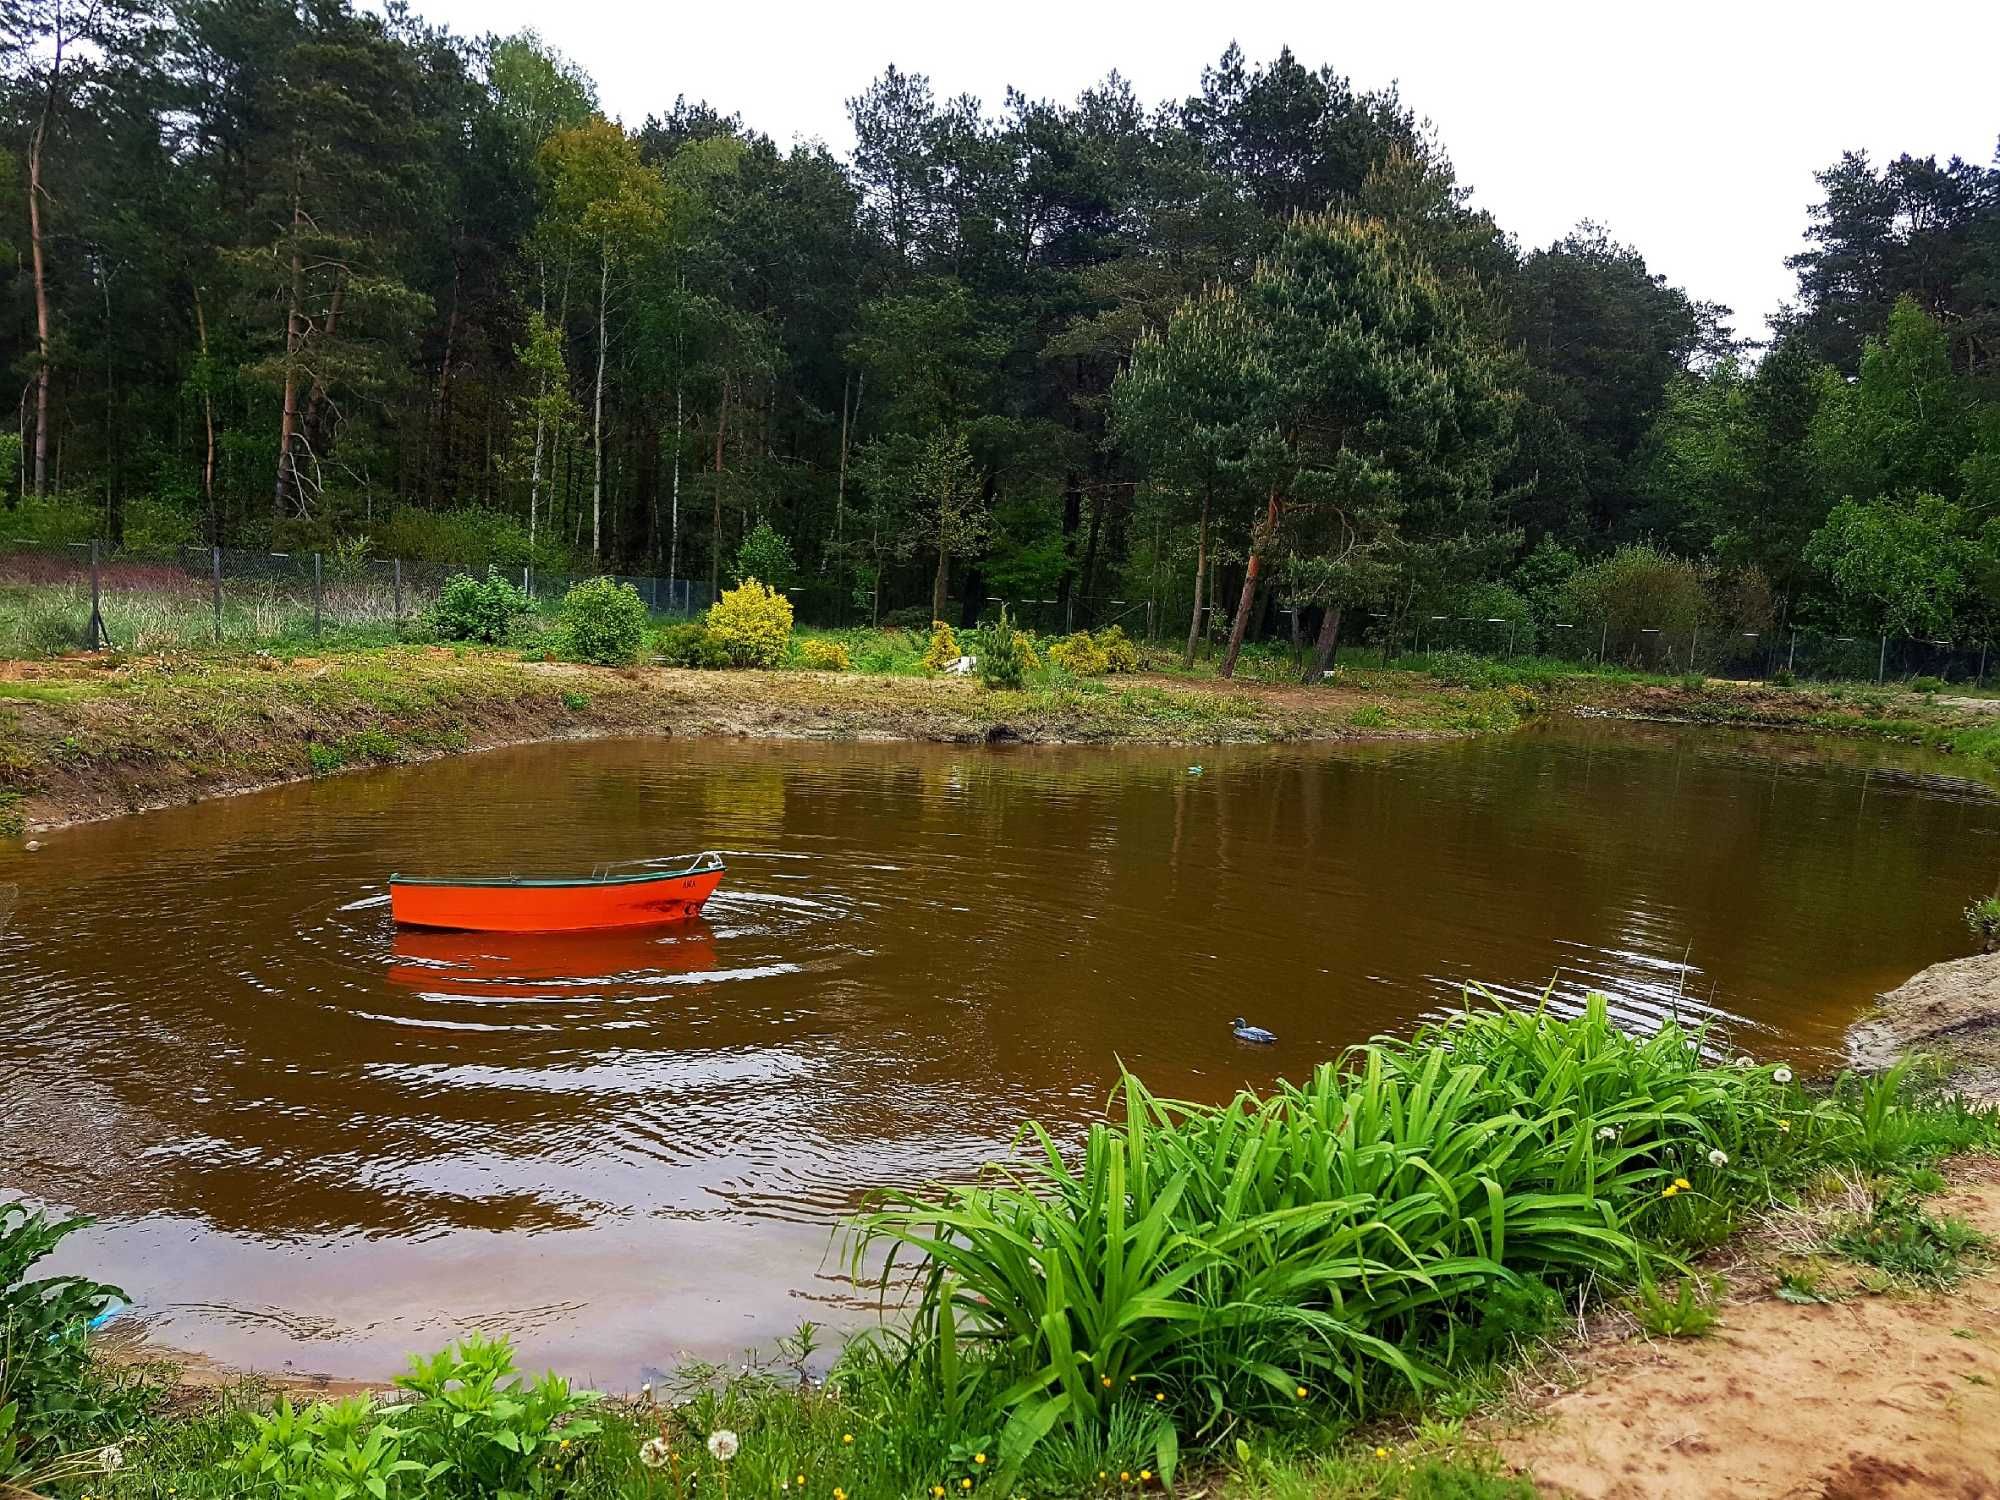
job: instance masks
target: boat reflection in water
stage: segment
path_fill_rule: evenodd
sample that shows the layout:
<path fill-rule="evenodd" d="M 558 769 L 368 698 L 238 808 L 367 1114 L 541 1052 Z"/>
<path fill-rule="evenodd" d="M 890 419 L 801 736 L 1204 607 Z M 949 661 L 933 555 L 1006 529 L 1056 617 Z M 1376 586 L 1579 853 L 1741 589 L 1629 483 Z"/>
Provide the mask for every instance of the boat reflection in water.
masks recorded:
<path fill-rule="evenodd" d="M 563 999 L 583 990 L 651 990 L 662 981 L 713 972 L 719 967 L 712 927 L 696 917 L 670 927 L 547 933 L 469 932 L 396 928 L 388 977 L 393 984 L 433 995 L 499 999 Z"/>

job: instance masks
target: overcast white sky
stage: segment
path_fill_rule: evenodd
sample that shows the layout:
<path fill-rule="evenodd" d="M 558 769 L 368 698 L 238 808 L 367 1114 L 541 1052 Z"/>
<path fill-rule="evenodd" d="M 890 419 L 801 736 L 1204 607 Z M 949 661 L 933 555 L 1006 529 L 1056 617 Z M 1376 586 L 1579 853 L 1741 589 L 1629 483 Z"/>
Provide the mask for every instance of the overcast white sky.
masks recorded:
<path fill-rule="evenodd" d="M 1691 294 L 1731 305 L 1739 331 L 1754 334 L 1794 285 L 1781 260 L 1799 247 L 1815 171 L 1852 147 L 1883 159 L 1905 151 L 1991 163 L 2000 126 L 2000 0 L 1822 3 L 1442 3 L 1105 3 L 1011 0 L 985 5 L 938 3 L 620 3 L 610 0 L 414 0 L 418 11 L 468 34 L 533 27 L 595 76 L 607 111 L 634 125 L 681 93 L 734 112 L 781 142 L 818 137 L 843 156 L 852 145 L 843 105 L 888 63 L 928 74 L 940 96 L 969 91 L 996 105 L 1009 83 L 1032 95 L 1066 100 L 1116 67 L 1148 102 L 1187 95 L 1232 38 L 1257 60 L 1288 44 L 1309 67 L 1327 61 L 1362 88 L 1399 81 L 1405 101 L 1435 123 L 1464 183 L 1525 245 L 1545 244 L 1584 217 L 1598 219 Z"/>

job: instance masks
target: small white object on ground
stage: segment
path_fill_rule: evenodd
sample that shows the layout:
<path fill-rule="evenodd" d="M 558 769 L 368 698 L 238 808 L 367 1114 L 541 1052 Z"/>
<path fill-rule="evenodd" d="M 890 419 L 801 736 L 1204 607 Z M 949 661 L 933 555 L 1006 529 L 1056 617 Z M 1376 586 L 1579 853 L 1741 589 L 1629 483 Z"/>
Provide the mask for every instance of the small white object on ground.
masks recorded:
<path fill-rule="evenodd" d="M 969 676 L 976 668 L 976 659 L 969 655 L 961 655 L 943 669 L 946 675 Z"/>
<path fill-rule="evenodd" d="M 40 850 L 43 846 L 39 840 L 31 839 L 25 842 L 24 849 L 28 852 L 35 852 Z"/>

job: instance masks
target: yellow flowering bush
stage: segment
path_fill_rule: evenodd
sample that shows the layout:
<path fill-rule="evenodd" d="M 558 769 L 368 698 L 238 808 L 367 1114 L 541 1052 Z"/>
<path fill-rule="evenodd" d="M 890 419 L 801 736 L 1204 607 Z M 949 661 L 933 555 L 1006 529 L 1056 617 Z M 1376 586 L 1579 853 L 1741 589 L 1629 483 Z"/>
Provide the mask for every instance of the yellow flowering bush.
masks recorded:
<path fill-rule="evenodd" d="M 1079 677 L 1103 675 L 1112 669 L 1109 655 L 1088 633 L 1078 632 L 1051 644 L 1047 652 L 1049 663 Z"/>
<path fill-rule="evenodd" d="M 932 621 L 930 640 L 921 661 L 922 669 L 928 673 L 936 673 L 956 660 L 963 654 L 953 629 L 946 623 L 941 621 Z"/>
<path fill-rule="evenodd" d="M 1096 634 L 1095 643 L 1105 654 L 1108 664 L 1107 670 L 1112 673 L 1133 673 L 1139 671 L 1140 663 L 1136 647 L 1129 639 L 1121 626 L 1115 624 Z"/>
<path fill-rule="evenodd" d="M 738 588 L 726 590 L 707 613 L 708 631 L 724 649 L 736 666 L 772 667 L 783 662 L 790 642 L 793 622 L 793 606 L 784 595 L 753 578 L 746 578 Z"/>
<path fill-rule="evenodd" d="M 852 666 L 850 655 L 846 646 L 842 642 L 820 639 L 807 639 L 800 644 L 798 656 L 800 666 L 808 669 L 834 671 L 849 671 Z"/>

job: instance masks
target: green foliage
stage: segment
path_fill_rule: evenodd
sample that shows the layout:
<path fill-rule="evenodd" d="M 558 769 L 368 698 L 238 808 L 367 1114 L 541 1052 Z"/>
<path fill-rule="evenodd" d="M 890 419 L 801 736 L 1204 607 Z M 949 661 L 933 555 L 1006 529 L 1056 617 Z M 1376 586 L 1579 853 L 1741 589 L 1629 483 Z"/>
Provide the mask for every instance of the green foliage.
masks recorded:
<path fill-rule="evenodd" d="M 16 1201 L 0 1204 L 0 1489 L 10 1476 L 27 1472 L 62 1451 L 109 1437 L 136 1410 L 136 1395 L 94 1371 L 87 1345 L 88 1323 L 124 1296 L 117 1288 L 73 1275 L 30 1279 L 29 1272 L 68 1236 L 90 1223 L 82 1219 L 59 1220 Z"/>
<path fill-rule="evenodd" d="M 997 621 L 985 630 L 978 652 L 979 667 L 982 681 L 987 688 L 1018 690 L 1023 684 L 1027 665 L 1022 634 L 1015 629 L 1003 602 Z"/>
<path fill-rule="evenodd" d="M 1715 1308 L 1718 1296 L 1716 1283 L 1692 1274 L 1681 1276 L 1675 1292 L 1668 1294 L 1650 1275 L 1642 1276 L 1632 1304 L 1633 1313 L 1643 1331 L 1657 1337 L 1702 1337 L 1712 1330 L 1720 1320 Z"/>
<path fill-rule="evenodd" d="M 587 693 L 574 690 L 564 690 L 560 696 L 565 709 L 573 713 L 587 710 L 591 701 Z"/>
<path fill-rule="evenodd" d="M 732 577 L 737 585 L 749 580 L 762 580 L 775 590 L 784 591 L 797 580 L 797 567 L 790 543 L 766 522 L 760 521 L 744 538 L 735 554 Z"/>
<path fill-rule="evenodd" d="M 1047 655 L 1050 665 L 1077 677 L 1103 676 L 1111 670 L 1111 658 L 1103 646 L 1087 632 L 1078 632 L 1049 644 Z"/>
<path fill-rule="evenodd" d="M 932 620 L 930 628 L 930 637 L 920 661 L 921 669 L 928 674 L 941 671 L 959 658 L 963 654 L 955 633 L 950 625 L 940 620 Z"/>
<path fill-rule="evenodd" d="M 410 1370 L 395 1381 L 406 1400 L 379 1408 L 364 1396 L 297 1410 L 285 1396 L 269 1414 L 250 1416 L 251 1434 L 237 1445 L 235 1470 L 254 1486 L 288 1500 L 387 1500 L 393 1496 L 464 1500 L 561 1495 L 570 1491 L 583 1453 L 571 1449 L 602 1430 L 600 1421 L 577 1415 L 596 1401 L 553 1374 L 531 1383 L 516 1373 L 509 1343 L 474 1334 L 431 1357 L 412 1357 Z"/>
<path fill-rule="evenodd" d="M 200 537 L 201 519 L 184 507 L 164 499 L 142 498 L 131 501 L 125 508 L 123 528 L 122 551 L 129 556 L 175 558 L 181 549 L 196 544 Z"/>
<path fill-rule="evenodd" d="M 789 645 L 793 623 L 793 606 L 783 594 L 751 576 L 735 588 L 724 592 L 707 613 L 707 630 L 727 654 L 732 664 L 741 667 L 776 667 L 784 661 Z"/>
<path fill-rule="evenodd" d="M 569 659 L 609 666 L 629 665 L 637 658 L 648 624 L 648 612 L 636 589 L 609 577 L 598 577 L 572 585 L 558 609 L 557 634 L 562 654 Z"/>
<path fill-rule="evenodd" d="M 1981 566 L 1981 544 L 1968 535 L 1968 518 L 1958 506 L 1931 492 L 1907 498 L 1846 499 L 1834 507 L 1807 547 L 1807 559 L 1827 576 L 1853 627 L 1931 638 L 1952 635 L 1976 570 Z"/>
<path fill-rule="evenodd" d="M 478 641 L 496 645 L 504 641 L 514 620 L 530 612 L 533 606 L 526 593 L 490 565 L 483 581 L 461 573 L 446 580 L 436 603 L 426 616 L 427 628 L 441 641 Z"/>
<path fill-rule="evenodd" d="M 654 651 L 666 665 L 685 668 L 720 669 L 733 665 L 730 653 L 723 641 L 714 634 L 704 620 L 680 622 L 666 626 L 654 638 Z"/>
<path fill-rule="evenodd" d="M 1137 650 L 1121 626 L 1115 624 L 1096 633 L 1093 641 L 1106 660 L 1106 671 L 1112 674 L 1134 673 L 1140 670 L 1140 661 Z"/>
<path fill-rule="evenodd" d="M 1993 1117 L 1922 1102 L 1906 1076 L 1869 1082 L 1809 1108 L 1784 1070 L 1705 1064 L 1695 1039 L 1671 1025 L 1645 1040 L 1620 1032 L 1600 997 L 1569 1021 L 1541 1012 L 1474 1011 L 1402 1042 L 1378 1041 L 1318 1070 L 1309 1083 L 1215 1109 L 1160 1101 L 1126 1077 L 1119 1124 L 1094 1126 L 1078 1156 L 1033 1126 L 1034 1161 L 999 1183 L 956 1189 L 939 1199 L 891 1192 L 863 1222 L 857 1253 L 884 1240 L 921 1256 L 921 1293 L 909 1357 L 924 1379 L 939 1378 L 945 1348 L 962 1342 L 990 1358 L 1010 1412 L 1002 1449 L 1021 1453 L 1062 1426 L 1098 1427 L 1130 1383 L 1156 1384 L 1183 1439 L 1213 1435 L 1223 1416 L 1273 1422 L 1308 1404 L 1357 1413 L 1401 1391 L 1423 1393 L 1456 1358 L 1497 1289 L 1529 1275 L 1560 1296 L 1604 1281 L 1642 1283 L 1667 1245 L 1698 1249 L 1731 1227 L 1724 1205 L 1823 1162 L 1875 1151 L 1908 1162 L 1953 1140 L 1993 1139 Z M 1870 1091 L 1894 1099 L 1901 1130 L 1868 1125 Z"/>
<path fill-rule="evenodd" d="M 1964 1275 L 1970 1263 L 1982 1259 L 1988 1244 L 1986 1238 L 1961 1220 L 1935 1218 L 1904 1194 L 1891 1192 L 1878 1200 L 1867 1217 L 1845 1225 L 1832 1237 L 1831 1248 L 1855 1261 L 1872 1266 L 1899 1280 L 1934 1286 L 1951 1286 Z"/>
<path fill-rule="evenodd" d="M 2000 944 L 2000 896 L 1987 895 L 1976 898 L 1968 904 L 1963 913 L 1964 921 L 1971 935 L 1979 944 L 1981 952 L 1990 953 Z"/>
<path fill-rule="evenodd" d="M 1689 632 L 1711 620 L 1710 588 L 1713 570 L 1673 555 L 1651 542 L 1620 546 L 1610 557 L 1578 570 L 1563 588 L 1568 619 L 1606 625 L 1613 631 L 1658 629 L 1679 634 Z"/>
<path fill-rule="evenodd" d="M 801 643 L 798 653 L 800 665 L 808 669 L 845 672 L 852 669 L 852 662 L 847 647 L 839 641 L 820 639 L 809 639 Z"/>

